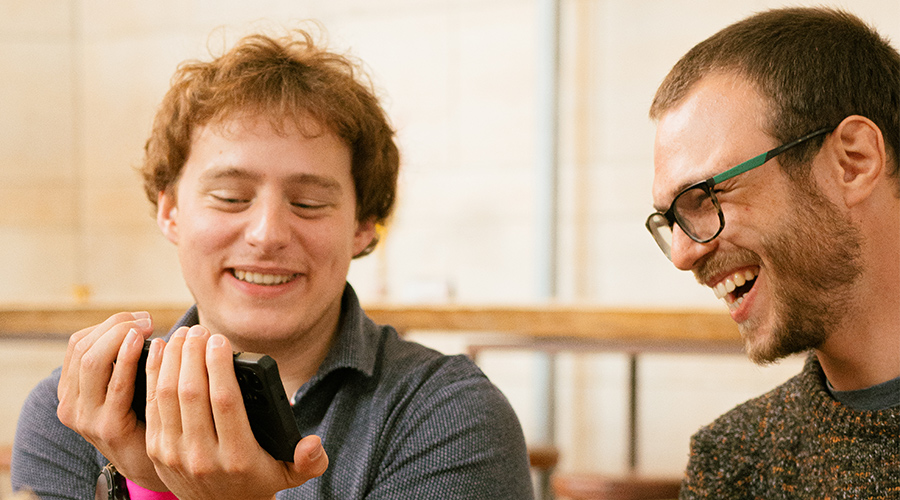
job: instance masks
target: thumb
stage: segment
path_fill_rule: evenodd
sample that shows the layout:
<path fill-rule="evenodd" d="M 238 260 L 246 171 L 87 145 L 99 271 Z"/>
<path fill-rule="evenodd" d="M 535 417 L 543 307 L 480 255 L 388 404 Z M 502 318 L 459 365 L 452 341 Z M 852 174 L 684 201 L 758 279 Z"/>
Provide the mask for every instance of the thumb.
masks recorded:
<path fill-rule="evenodd" d="M 291 474 L 295 480 L 301 481 L 301 483 L 322 475 L 326 470 L 329 464 L 329 460 L 319 437 L 314 435 L 310 435 L 302 439 L 295 448 L 293 464 L 287 464 L 291 470 Z"/>

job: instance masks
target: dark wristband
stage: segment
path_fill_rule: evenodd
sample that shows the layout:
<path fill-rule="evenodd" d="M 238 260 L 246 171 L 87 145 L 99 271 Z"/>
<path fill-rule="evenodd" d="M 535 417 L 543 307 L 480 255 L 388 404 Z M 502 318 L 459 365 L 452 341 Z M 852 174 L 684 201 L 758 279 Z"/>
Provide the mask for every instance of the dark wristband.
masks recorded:
<path fill-rule="evenodd" d="M 109 464 L 102 469 L 97 482 L 95 500 L 130 500 L 125 477 L 118 473 L 114 465 Z"/>

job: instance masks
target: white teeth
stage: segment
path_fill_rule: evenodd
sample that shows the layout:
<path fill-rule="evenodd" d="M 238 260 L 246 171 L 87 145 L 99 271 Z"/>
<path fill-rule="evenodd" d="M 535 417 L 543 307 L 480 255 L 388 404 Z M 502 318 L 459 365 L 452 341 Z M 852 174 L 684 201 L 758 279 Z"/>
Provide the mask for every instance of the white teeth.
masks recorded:
<path fill-rule="evenodd" d="M 731 310 L 737 309 L 741 304 L 745 298 L 742 296 L 737 299 L 733 301 L 730 302 L 726 301 L 727 307 Z"/>
<path fill-rule="evenodd" d="M 292 280 L 297 274 L 285 275 L 279 275 L 250 272 L 238 270 L 234 270 L 233 274 L 239 280 L 254 284 L 265 285 L 279 285 Z"/>
<path fill-rule="evenodd" d="M 756 278 L 757 274 L 757 271 L 750 269 L 735 273 L 712 287 L 715 295 L 718 299 L 724 299 L 737 288 Z M 735 301 L 731 301 L 735 304 L 742 302 L 742 298 Z"/>

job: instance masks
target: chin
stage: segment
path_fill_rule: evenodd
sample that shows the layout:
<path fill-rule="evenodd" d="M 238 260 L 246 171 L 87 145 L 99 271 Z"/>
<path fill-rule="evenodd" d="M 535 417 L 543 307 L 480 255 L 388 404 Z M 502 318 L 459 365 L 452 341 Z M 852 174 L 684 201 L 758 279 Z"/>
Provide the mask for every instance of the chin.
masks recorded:
<path fill-rule="evenodd" d="M 758 321 L 748 320 L 738 325 L 740 333 L 744 343 L 744 349 L 749 359 L 756 364 L 761 365 L 767 365 L 772 363 L 784 356 L 778 355 L 779 350 L 771 328 L 761 327 Z"/>

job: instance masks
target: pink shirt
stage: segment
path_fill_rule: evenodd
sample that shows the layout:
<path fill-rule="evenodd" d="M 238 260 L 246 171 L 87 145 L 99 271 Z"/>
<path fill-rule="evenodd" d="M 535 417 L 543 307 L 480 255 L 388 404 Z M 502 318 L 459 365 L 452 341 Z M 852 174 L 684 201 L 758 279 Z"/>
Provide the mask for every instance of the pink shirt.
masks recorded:
<path fill-rule="evenodd" d="M 127 489 L 131 500 L 177 500 L 177 498 L 172 492 L 158 492 L 144 488 L 134 483 L 126 478 Z"/>

